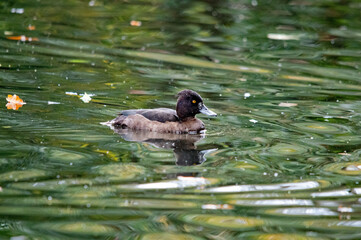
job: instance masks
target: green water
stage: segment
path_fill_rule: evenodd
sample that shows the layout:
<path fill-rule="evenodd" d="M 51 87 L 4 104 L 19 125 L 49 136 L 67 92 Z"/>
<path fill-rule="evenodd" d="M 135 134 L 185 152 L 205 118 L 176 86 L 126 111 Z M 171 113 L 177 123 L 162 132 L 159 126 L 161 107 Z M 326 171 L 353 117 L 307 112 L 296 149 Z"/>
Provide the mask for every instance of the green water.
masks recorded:
<path fill-rule="evenodd" d="M 361 84 L 361 29 L 359 1 L 168 1 L 164 0 L 144 1 L 52 1 L 48 0 L 34 1 L 17 0 L 0 2 L 0 239 L 271 239 L 361 239 Z M 175 95 L 182 89 L 191 89 L 200 93 L 208 107 L 219 114 L 217 118 L 198 115 L 207 127 L 206 135 L 177 135 L 113 130 L 101 124 L 115 117 L 120 110 L 136 108 L 175 107 Z M 17 110 L 6 109 L 6 97 L 10 94 L 19 96 L 27 103 Z M 79 98 L 86 92 L 93 99 L 87 104 Z"/>

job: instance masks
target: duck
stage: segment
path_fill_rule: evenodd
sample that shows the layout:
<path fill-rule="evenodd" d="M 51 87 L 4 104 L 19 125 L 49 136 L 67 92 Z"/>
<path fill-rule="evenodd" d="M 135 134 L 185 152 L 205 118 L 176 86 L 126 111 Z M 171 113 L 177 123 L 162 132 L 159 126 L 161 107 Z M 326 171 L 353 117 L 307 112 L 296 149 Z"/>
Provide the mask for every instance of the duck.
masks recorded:
<path fill-rule="evenodd" d="M 124 110 L 114 119 L 107 123 L 115 128 L 138 130 L 142 130 L 165 133 L 175 133 L 179 134 L 190 133 L 199 133 L 206 129 L 202 121 L 195 117 L 195 115 L 200 113 L 211 116 L 217 116 L 217 114 L 206 107 L 201 96 L 193 90 L 186 89 L 181 91 L 176 95 L 177 99 L 176 110 L 168 108 L 142 109 L 136 109 Z"/>

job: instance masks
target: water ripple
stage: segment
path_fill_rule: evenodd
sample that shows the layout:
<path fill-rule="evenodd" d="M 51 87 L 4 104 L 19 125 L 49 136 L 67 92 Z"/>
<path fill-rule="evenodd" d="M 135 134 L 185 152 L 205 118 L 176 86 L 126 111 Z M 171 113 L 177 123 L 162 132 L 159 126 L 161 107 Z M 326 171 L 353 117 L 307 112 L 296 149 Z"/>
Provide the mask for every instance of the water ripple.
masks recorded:
<path fill-rule="evenodd" d="M 310 217 L 319 216 L 338 216 L 338 213 L 331 210 L 327 208 L 319 208 L 315 207 L 309 208 L 299 207 L 295 207 L 297 208 L 283 208 L 266 210 L 265 212 L 269 214 L 276 215 L 295 216 L 312 216 Z"/>
<path fill-rule="evenodd" d="M 251 185 L 239 185 L 225 186 L 213 188 L 209 188 L 201 191 L 201 192 L 212 193 L 232 193 L 243 192 L 264 191 L 287 191 L 300 190 L 313 189 L 322 187 L 322 185 L 324 185 L 317 181 L 304 181 L 304 182 L 282 183 L 277 184 Z"/>

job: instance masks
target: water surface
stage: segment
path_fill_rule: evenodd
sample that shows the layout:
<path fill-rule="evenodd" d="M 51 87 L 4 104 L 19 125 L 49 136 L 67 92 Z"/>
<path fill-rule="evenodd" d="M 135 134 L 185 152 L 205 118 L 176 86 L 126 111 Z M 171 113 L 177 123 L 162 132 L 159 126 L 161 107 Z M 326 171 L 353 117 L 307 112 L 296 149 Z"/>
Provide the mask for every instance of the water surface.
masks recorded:
<path fill-rule="evenodd" d="M 1 3 L 0 74 L 1 111 L 0 116 L 0 236 L 5 239 L 291 239 L 361 239 L 361 181 L 360 82 L 360 3 L 356 1 L 164 1 L 27 1 L 15 0 Z M 113 130 L 101 124 L 115 117 L 120 110 L 134 108 L 175 107 L 175 95 L 182 89 L 192 89 L 200 93 L 208 107 L 220 115 L 215 119 L 199 115 L 208 128 L 205 135 L 177 135 Z M 5 107 L 7 94 L 19 95 L 27 103 L 15 111 Z M 93 99 L 87 104 L 81 98 L 86 92 Z"/>

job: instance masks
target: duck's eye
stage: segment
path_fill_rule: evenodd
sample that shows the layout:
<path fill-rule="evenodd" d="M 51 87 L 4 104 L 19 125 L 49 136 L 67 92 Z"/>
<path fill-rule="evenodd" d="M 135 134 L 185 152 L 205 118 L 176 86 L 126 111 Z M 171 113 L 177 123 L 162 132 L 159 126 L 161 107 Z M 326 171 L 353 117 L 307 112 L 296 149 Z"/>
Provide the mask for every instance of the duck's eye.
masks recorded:
<path fill-rule="evenodd" d="M 192 100 L 192 103 L 195 104 L 196 102 L 196 100 Z"/>

